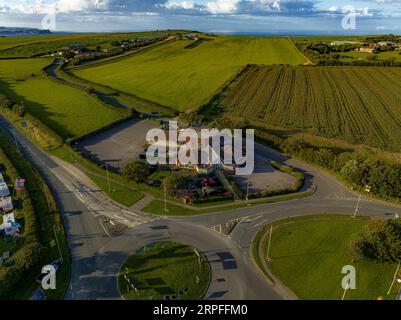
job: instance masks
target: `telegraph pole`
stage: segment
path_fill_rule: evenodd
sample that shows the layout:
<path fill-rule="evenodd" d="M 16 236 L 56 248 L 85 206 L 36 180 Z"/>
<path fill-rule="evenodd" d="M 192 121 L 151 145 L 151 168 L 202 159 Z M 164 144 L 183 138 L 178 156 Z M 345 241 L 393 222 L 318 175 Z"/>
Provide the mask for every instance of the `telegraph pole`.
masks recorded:
<path fill-rule="evenodd" d="M 249 196 L 249 182 L 248 180 L 247 187 L 246 197 L 246 201 L 248 204 Z"/>
<path fill-rule="evenodd" d="M 164 207 L 165 212 L 168 212 L 167 205 L 167 197 L 166 182 L 164 178 L 164 205 L 165 209 Z"/>
<path fill-rule="evenodd" d="M 267 254 L 266 253 L 267 257 L 267 261 L 272 261 L 272 260 L 269 256 L 271 243 L 273 228 L 273 222 L 270 227 L 269 239 L 268 243 Z"/>
<path fill-rule="evenodd" d="M 110 179 L 109 174 L 108 165 L 107 161 L 105 161 L 106 167 L 107 176 L 108 184 L 108 188 L 110 194 L 111 191 Z"/>
<path fill-rule="evenodd" d="M 360 193 L 358 200 L 356 208 L 354 214 L 353 218 L 355 218 L 359 209 L 359 205 L 361 200 L 361 196 L 362 196 Z"/>
<path fill-rule="evenodd" d="M 73 157 L 71 143 L 70 139 L 67 135 L 67 140 L 69 148 L 69 150 L 72 164 L 74 162 L 73 159 Z"/>

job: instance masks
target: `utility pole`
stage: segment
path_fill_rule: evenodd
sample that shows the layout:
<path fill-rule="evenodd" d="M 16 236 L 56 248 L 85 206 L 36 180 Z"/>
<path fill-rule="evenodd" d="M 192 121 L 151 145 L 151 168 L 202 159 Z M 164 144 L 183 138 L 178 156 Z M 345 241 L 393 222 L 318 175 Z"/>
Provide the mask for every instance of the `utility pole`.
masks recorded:
<path fill-rule="evenodd" d="M 356 208 L 354 214 L 353 218 L 355 218 L 359 209 L 359 205 L 361 200 L 361 196 L 362 196 L 360 193 L 358 200 Z"/>
<path fill-rule="evenodd" d="M 337 163 L 337 157 L 335 157 L 333 167 L 333 172 L 334 174 L 336 169 Z"/>
<path fill-rule="evenodd" d="M 44 192 L 45 194 L 48 207 L 49 213 L 51 212 L 51 207 L 49 201 L 47 192 L 46 187 L 46 185 L 44 181 L 43 182 Z"/>
<path fill-rule="evenodd" d="M 246 203 L 248 203 L 249 195 L 249 182 L 248 180 L 247 186 L 246 199 Z"/>
<path fill-rule="evenodd" d="M 71 143 L 70 139 L 67 135 L 67 140 L 69 148 L 69 150 L 72 164 L 74 162 L 73 159 L 73 157 Z"/>
<path fill-rule="evenodd" d="M 199 264 L 199 276 L 196 277 L 197 282 L 198 284 L 200 280 L 201 266 L 201 258 L 199 253 L 195 247 L 194 249 L 194 253 L 197 255 Z"/>
<path fill-rule="evenodd" d="M 345 289 L 341 300 L 344 300 L 345 298 L 346 293 L 349 288 L 350 284 L 350 281 L 348 281 Z"/>
<path fill-rule="evenodd" d="M 53 226 L 53 229 L 57 245 L 60 257 L 63 262 L 63 258 L 59 242 L 55 228 L 54 224 Z"/>
<path fill-rule="evenodd" d="M 21 153 L 20 150 L 17 139 L 17 138 L 14 130 L 13 133 L 13 134 L 17 150 L 18 150 L 18 153 Z"/>
<path fill-rule="evenodd" d="M 110 179 L 109 174 L 108 165 L 107 161 L 105 161 L 106 165 L 107 178 L 108 182 L 108 187 L 109 193 L 111 192 Z"/>
<path fill-rule="evenodd" d="M 165 178 L 163 182 L 164 182 L 164 206 L 165 208 L 164 207 L 165 212 L 168 212 L 167 205 L 167 196 L 166 183 Z"/>
<path fill-rule="evenodd" d="M 271 261 L 273 260 L 269 257 L 270 251 L 271 242 L 273 229 L 273 222 L 270 227 L 269 239 L 268 244 L 267 252 L 266 257 L 267 255 L 267 261 Z"/>
<path fill-rule="evenodd" d="M 397 268 L 394 274 L 393 279 L 393 280 L 387 293 L 387 295 L 389 295 L 392 289 L 397 277 L 397 273 L 399 272 L 400 268 L 400 261 L 397 266 Z"/>

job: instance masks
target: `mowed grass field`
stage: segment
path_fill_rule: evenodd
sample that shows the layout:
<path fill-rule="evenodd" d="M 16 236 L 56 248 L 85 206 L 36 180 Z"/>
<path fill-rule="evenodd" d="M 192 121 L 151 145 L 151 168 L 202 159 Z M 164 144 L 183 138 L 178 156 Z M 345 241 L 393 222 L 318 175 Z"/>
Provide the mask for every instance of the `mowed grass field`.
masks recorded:
<path fill-rule="evenodd" d="M 232 119 L 241 119 L 245 118 L 257 121 L 263 125 L 271 125 L 300 130 L 328 137 L 337 137 L 352 143 L 358 143 L 395 151 L 401 151 L 401 68 L 347 67 L 250 67 L 250 68 L 232 84 L 220 103 L 220 107 L 225 111 L 225 116 Z"/>
<path fill-rule="evenodd" d="M 48 78 L 42 69 L 51 63 L 52 59 L 20 59 L 16 60 L 0 60 L 0 92 L 11 98 L 15 102 L 20 104 L 23 103 L 27 111 L 43 122 L 51 129 L 64 138 L 81 136 L 106 126 L 123 118 L 120 113 L 104 106 L 85 92 L 66 86 Z"/>
<path fill-rule="evenodd" d="M 192 48 L 184 48 L 194 42 L 189 40 L 174 41 L 142 54 L 120 61 L 95 67 L 81 68 L 75 70 L 76 75 L 90 81 L 96 82 L 117 89 L 180 111 L 190 110 L 199 107 L 215 94 L 217 90 L 229 80 L 247 64 L 284 64 L 297 65 L 306 63 L 305 59 L 288 38 L 259 37 L 227 37 L 219 36 L 210 41 L 204 41 L 200 44 Z"/>
<path fill-rule="evenodd" d="M 354 234 L 360 232 L 367 220 L 363 218 L 341 217 L 309 217 L 290 219 L 279 221 L 273 230 L 269 257 L 273 260 L 267 264 L 270 271 L 277 277 L 301 299 L 329 299 L 340 300 L 345 292 L 341 285 L 343 277 L 347 274 L 342 274 L 342 266 L 351 265 L 356 268 L 356 289 L 347 291 L 345 299 L 353 299 L 373 300 L 381 296 L 387 299 L 394 299 L 400 286 L 395 285 L 390 295 L 386 295 L 397 266 L 392 264 L 353 263 L 347 253 L 350 240 Z M 262 248 L 267 249 L 267 236 Z"/>

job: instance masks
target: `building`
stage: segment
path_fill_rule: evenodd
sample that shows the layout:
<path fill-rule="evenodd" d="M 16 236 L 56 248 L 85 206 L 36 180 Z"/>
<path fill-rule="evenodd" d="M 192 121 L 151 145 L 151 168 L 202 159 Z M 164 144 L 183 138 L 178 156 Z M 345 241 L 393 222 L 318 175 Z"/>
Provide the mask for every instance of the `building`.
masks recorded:
<path fill-rule="evenodd" d="M 14 215 L 13 213 L 9 213 L 4 215 L 3 216 L 3 222 L 0 226 L 0 233 L 4 233 L 4 235 L 9 236 L 15 236 L 19 231 L 21 227 L 21 225 L 15 221 Z"/>
<path fill-rule="evenodd" d="M 0 180 L 0 199 L 3 198 L 10 196 L 10 193 L 7 185 L 4 180 Z"/>
<path fill-rule="evenodd" d="M 13 209 L 13 205 L 11 197 L 3 197 L 5 198 L 0 198 L 0 213 L 7 213 L 12 211 Z"/>

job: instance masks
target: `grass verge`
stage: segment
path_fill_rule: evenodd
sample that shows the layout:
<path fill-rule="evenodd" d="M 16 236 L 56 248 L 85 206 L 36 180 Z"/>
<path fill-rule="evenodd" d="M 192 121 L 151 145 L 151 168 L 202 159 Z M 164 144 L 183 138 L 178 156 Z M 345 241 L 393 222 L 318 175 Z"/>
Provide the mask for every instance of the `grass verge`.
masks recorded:
<path fill-rule="evenodd" d="M 361 300 L 368 300 L 377 299 L 380 295 L 386 299 L 395 299 L 398 288 L 394 287 L 391 293 L 387 296 L 387 291 L 392 281 L 397 266 L 392 264 L 377 264 L 353 262 L 347 253 L 349 243 L 352 235 L 359 232 L 368 219 L 361 217 L 355 219 L 349 216 L 335 215 L 316 215 L 285 219 L 274 223 L 269 256 L 272 260 L 267 262 L 267 266 L 273 275 L 279 279 L 301 299 L 320 300 L 324 299 L 335 300 L 341 299 L 344 292 L 341 282 L 345 274 L 340 273 L 344 265 L 353 265 L 356 270 L 356 289 L 347 291 L 344 299 Z M 268 237 L 265 237 L 265 242 L 258 244 L 262 247 L 263 259 L 266 259 Z M 255 246 L 260 235 L 253 243 L 254 258 L 258 251 Z M 261 234 L 271 229 L 265 226 Z M 260 266 L 262 260 L 255 261 Z"/>
<path fill-rule="evenodd" d="M 208 286 L 210 277 L 210 270 L 206 258 L 201 254 L 199 259 L 192 247 L 174 242 L 160 242 L 151 244 L 130 256 L 123 266 L 119 275 L 118 282 L 120 291 L 124 299 L 133 300 L 159 300 L 163 299 L 170 300 L 192 300 L 201 298 Z"/>
<path fill-rule="evenodd" d="M 110 181 L 110 190 L 109 185 L 107 179 L 104 179 L 92 174 L 88 174 L 88 177 L 113 200 L 127 207 L 131 206 L 140 200 L 144 197 L 141 193 L 137 192 Z"/>

